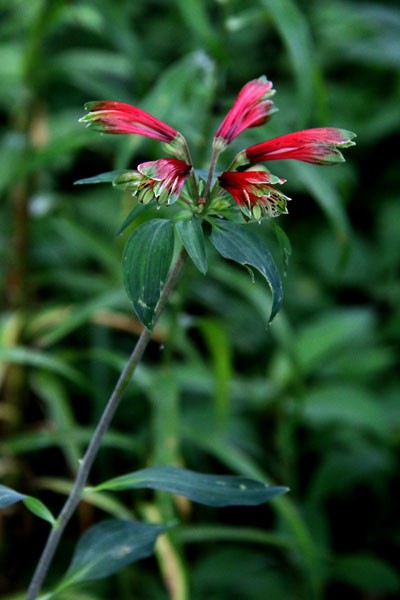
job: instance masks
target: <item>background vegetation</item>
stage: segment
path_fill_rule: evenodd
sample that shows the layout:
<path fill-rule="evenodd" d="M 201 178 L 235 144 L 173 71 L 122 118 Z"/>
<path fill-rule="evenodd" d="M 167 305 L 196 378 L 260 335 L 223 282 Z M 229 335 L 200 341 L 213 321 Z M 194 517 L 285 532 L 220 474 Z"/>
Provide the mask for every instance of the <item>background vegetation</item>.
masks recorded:
<path fill-rule="evenodd" d="M 179 590 L 188 588 L 190 599 L 296 600 L 345 598 L 387 600 L 399 597 L 399 516 L 400 384 L 397 371 L 400 334 L 400 209 L 399 196 L 400 14 L 397 2 L 261 0 L 244 3 L 240 0 L 118 0 L 1 0 L 0 5 L 0 182 L 1 338 L 0 475 L 3 484 L 41 498 L 56 511 L 69 487 L 78 460 L 139 329 L 121 282 L 121 253 L 125 238 L 115 236 L 132 200 L 107 186 L 73 187 L 74 180 L 160 157 L 160 146 L 149 141 L 96 135 L 76 123 L 89 99 L 115 99 L 138 105 L 182 131 L 189 140 L 199 167 L 207 165 L 214 128 L 244 82 L 264 74 L 275 83 L 278 112 L 267 126 L 244 133 L 233 145 L 232 153 L 258 141 L 304 127 L 332 125 L 356 131 L 359 145 L 347 152 L 347 164 L 333 169 L 283 162 L 274 164 L 273 172 L 288 179 L 285 192 L 293 196 L 289 215 L 278 219 L 291 240 L 292 256 L 284 261 L 270 225 L 256 226 L 286 273 L 284 308 L 268 330 L 264 329 L 271 300 L 261 281 L 252 282 L 245 270 L 215 257 L 207 278 L 189 266 L 115 420 L 92 474 L 93 483 L 152 464 L 181 464 L 198 471 L 248 475 L 291 487 L 291 493 L 261 507 L 218 510 L 173 501 L 163 494 L 131 492 L 124 495 L 89 496 L 70 526 L 48 581 L 55 580 L 66 568 L 76 539 L 92 524 L 109 515 L 164 520 L 178 515 L 180 522 L 156 556 L 128 567 L 119 574 L 64 597 L 79 599 L 109 598 L 151 600 L 182 597 Z M 0 592 L 6 598 L 22 597 L 49 527 L 18 504 L 1 514 L 1 555 Z"/>

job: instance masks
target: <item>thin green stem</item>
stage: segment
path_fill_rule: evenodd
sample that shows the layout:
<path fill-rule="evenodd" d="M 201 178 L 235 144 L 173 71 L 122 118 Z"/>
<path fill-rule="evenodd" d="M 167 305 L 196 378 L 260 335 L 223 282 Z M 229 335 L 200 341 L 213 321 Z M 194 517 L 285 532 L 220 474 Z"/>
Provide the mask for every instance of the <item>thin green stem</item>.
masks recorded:
<path fill-rule="evenodd" d="M 204 199 L 207 200 L 210 192 L 212 180 L 215 168 L 220 152 L 221 151 L 214 146 L 213 147 L 212 155 L 211 157 L 210 166 L 206 183 L 204 193 Z"/>
<path fill-rule="evenodd" d="M 66 526 L 78 505 L 81 499 L 91 468 L 100 448 L 103 436 L 106 432 L 119 405 L 123 394 L 129 383 L 136 369 L 151 338 L 151 332 L 145 328 L 141 334 L 117 382 L 94 432 L 85 454 L 80 463 L 76 478 L 70 493 L 54 525 L 51 530 L 27 592 L 26 600 L 34 600 L 40 591 Z M 182 249 L 176 261 L 170 270 L 166 283 L 162 290 L 155 316 L 156 323 L 164 308 L 170 295 L 180 276 L 187 257 L 186 251 Z"/>
<path fill-rule="evenodd" d="M 199 189 L 197 179 L 194 170 L 193 163 L 189 147 L 185 138 L 184 139 L 184 143 L 186 155 L 187 160 L 190 165 L 192 165 L 192 169 L 190 175 L 190 179 L 192 187 L 192 193 L 195 198 L 197 203 L 199 202 L 200 197 L 199 193 Z"/>

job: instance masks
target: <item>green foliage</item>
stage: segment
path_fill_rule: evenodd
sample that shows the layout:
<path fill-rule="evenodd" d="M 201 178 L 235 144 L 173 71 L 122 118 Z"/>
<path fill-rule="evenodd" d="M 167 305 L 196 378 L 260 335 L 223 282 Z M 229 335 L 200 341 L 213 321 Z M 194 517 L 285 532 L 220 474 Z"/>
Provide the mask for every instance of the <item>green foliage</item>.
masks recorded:
<path fill-rule="evenodd" d="M 172 221 L 163 219 L 154 219 L 143 224 L 134 231 L 128 240 L 123 254 L 122 265 L 125 288 L 137 314 L 141 321 L 148 329 L 152 329 L 155 313 L 162 289 L 165 283 L 173 255 L 174 245 L 174 235 Z"/>
<path fill-rule="evenodd" d="M 56 594 L 61 590 L 86 581 L 90 581 L 107 577 L 133 562 L 150 556 L 153 552 L 153 547 L 157 538 L 166 528 L 162 526 L 123 520 L 114 519 L 104 521 L 90 528 L 80 540 L 77 545 L 69 567 L 63 580 L 55 591 Z"/>
<path fill-rule="evenodd" d="M 29 510 L 35 515 L 47 521 L 51 524 L 55 524 L 55 520 L 48 508 L 39 499 L 22 494 L 0 484 L 0 508 L 5 508 L 14 504 L 21 500 L 28 510 Z"/>
<path fill-rule="evenodd" d="M 206 274 L 208 268 L 207 263 L 206 247 L 204 237 L 203 230 L 201 225 L 199 219 L 194 216 L 190 218 L 178 220 L 176 223 L 176 230 L 181 241 L 192 261 L 202 274 Z"/>
<path fill-rule="evenodd" d="M 94 490 L 107 490 L 118 491 L 128 489 L 135 489 L 146 488 L 167 491 L 190 499 L 195 502 L 215 507 L 241 505 L 256 505 L 267 501 L 278 495 L 286 492 L 288 488 L 267 486 L 260 482 L 251 479 L 233 476 L 209 475 L 169 466 L 162 466 L 149 468 L 117 477 L 98 485 Z"/>
<path fill-rule="evenodd" d="M 262 276 L 253 281 L 234 261 L 252 266 L 249 256 L 238 256 L 226 240 L 231 260 L 222 260 L 207 234 L 191 247 L 186 228 L 196 229 L 195 221 L 177 221 L 176 229 L 190 256 L 183 279 L 153 335 L 149 350 L 104 441 L 91 481 L 105 481 L 160 463 L 204 473 L 227 473 L 291 488 L 265 507 L 206 508 L 156 490 L 87 493 L 56 559 L 47 586 L 54 591 L 64 576 L 78 533 L 102 531 L 108 516 L 141 527 L 134 519 L 175 524 L 156 546 L 157 561 L 130 562 L 122 571 L 78 589 L 59 590 L 59 598 L 227 599 L 238 596 L 246 600 L 360 598 L 374 595 L 389 600 L 399 597 L 398 566 L 400 527 L 396 500 L 400 420 L 398 374 L 400 327 L 398 161 L 396 155 L 399 132 L 399 22 L 397 2 L 270 0 L 255 2 L 86 0 L 81 2 L 0 0 L 0 159 L 0 255 L 2 310 L 0 321 L 0 475 L 6 491 L 2 524 L 0 594 L 9 600 L 23 597 L 38 551 L 38 544 L 49 528 L 37 499 L 54 514 L 69 491 L 78 464 L 105 401 L 142 327 L 124 290 L 121 262 L 127 238 L 146 227 L 148 215 L 135 207 L 129 194 L 105 185 L 72 185 L 77 180 L 101 181 L 96 174 L 134 169 L 138 162 L 160 158 L 160 146 L 151 140 L 96 135 L 77 124 L 86 100 L 115 99 L 137 105 L 183 131 L 199 169 L 208 167 L 210 137 L 242 84 L 264 73 L 274 82 L 278 112 L 266 126 L 246 131 L 226 151 L 228 160 L 244 147 L 301 127 L 330 125 L 357 131 L 358 143 L 343 166 L 330 169 L 277 161 L 272 172 L 286 179 L 290 215 L 280 216 L 276 243 L 272 224 L 251 225 L 284 276 L 282 309 L 266 331 L 264 324 L 271 298 Z M 264 256 L 276 298 L 281 298 L 268 253 Z M 155 285 L 146 318 L 150 326 L 160 288 Z M 161 250 L 160 242 L 144 235 L 139 244 Z M 109 563 L 106 555 L 92 568 L 102 575 Z M 156 217 L 168 221 L 173 207 L 162 207 Z M 129 285 L 138 307 L 139 287 Z"/>
<path fill-rule="evenodd" d="M 282 302 L 282 284 L 279 272 L 271 255 L 266 245 L 260 240 L 255 237 L 243 226 L 227 221 L 216 221 L 213 225 L 213 232 L 211 238 L 212 243 L 221 255 L 225 258 L 233 260 L 238 263 L 246 266 L 253 267 L 261 273 L 268 283 L 272 292 L 273 299 L 269 322 L 271 322 L 279 310 Z"/>

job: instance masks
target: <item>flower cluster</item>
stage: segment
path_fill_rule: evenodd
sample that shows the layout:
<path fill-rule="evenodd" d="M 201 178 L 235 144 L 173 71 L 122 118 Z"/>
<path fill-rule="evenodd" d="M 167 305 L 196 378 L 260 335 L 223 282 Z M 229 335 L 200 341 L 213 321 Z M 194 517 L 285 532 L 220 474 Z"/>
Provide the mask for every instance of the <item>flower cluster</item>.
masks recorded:
<path fill-rule="evenodd" d="M 182 134 L 143 110 L 124 103 L 112 101 L 89 102 L 85 107 L 90 111 L 81 120 L 94 129 L 113 134 L 134 134 L 155 139 L 164 143 L 174 158 L 165 158 L 140 164 L 135 171 L 130 172 L 117 179 L 116 184 L 125 184 L 141 202 L 146 203 L 153 199 L 160 203 L 172 204 L 180 198 L 187 178 L 192 177 L 192 190 L 197 191 L 197 197 L 188 201 L 194 209 L 211 212 L 223 195 L 229 194 L 248 218 L 252 216 L 259 220 L 263 215 L 271 218 L 287 212 L 287 197 L 275 187 L 286 181 L 271 174 L 260 163 L 281 159 L 293 159 L 321 165 L 332 165 L 344 161 L 340 149 L 354 145 L 352 132 L 331 127 L 308 129 L 283 135 L 249 147 L 239 152 L 232 162 L 229 170 L 220 174 L 212 185 L 215 166 L 220 153 L 247 128 L 260 126 L 266 122 L 275 109 L 271 98 L 274 93 L 272 83 L 264 77 L 247 82 L 239 93 L 233 105 L 215 132 L 213 143 L 213 153 L 207 181 L 200 185 L 192 164 L 186 141 Z"/>

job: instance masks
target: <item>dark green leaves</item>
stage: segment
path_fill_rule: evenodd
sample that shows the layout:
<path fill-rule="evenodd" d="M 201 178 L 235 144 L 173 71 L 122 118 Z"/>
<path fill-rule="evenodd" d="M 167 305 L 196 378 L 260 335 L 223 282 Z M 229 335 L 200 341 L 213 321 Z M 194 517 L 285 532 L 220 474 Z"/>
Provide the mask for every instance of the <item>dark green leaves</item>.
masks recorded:
<path fill-rule="evenodd" d="M 209 506 L 217 507 L 239 505 L 258 505 L 268 501 L 274 497 L 287 492 L 289 488 L 269 486 L 256 480 L 239 476 L 211 475 L 194 472 L 189 470 L 170 466 L 160 466 L 145 469 L 109 480 L 96 487 L 93 491 L 111 490 L 115 491 L 146 488 L 165 491 L 186 497 L 195 502 Z"/>
<path fill-rule="evenodd" d="M 225 258 L 232 260 L 242 265 L 246 265 L 256 268 L 263 276 L 269 284 L 272 294 L 272 306 L 269 319 L 269 323 L 273 320 L 280 308 L 283 296 L 282 284 L 279 272 L 271 255 L 266 245 L 243 225 L 239 225 L 235 223 L 216 219 L 213 223 L 213 229 L 211 237 L 211 241 L 220 254 Z"/>
<path fill-rule="evenodd" d="M 178 235 L 192 261 L 202 274 L 207 273 L 207 263 L 206 250 L 202 226 L 198 218 L 194 217 L 177 221 L 176 228 Z"/>
<path fill-rule="evenodd" d="M 174 246 L 174 233 L 172 221 L 160 219 L 154 219 L 139 226 L 129 238 L 125 247 L 122 264 L 124 284 L 129 297 L 133 304 L 137 316 L 150 331 L 154 325 L 155 313 L 162 289 L 164 285 L 172 259 Z"/>
<path fill-rule="evenodd" d="M 153 547 L 158 535 L 166 530 L 165 526 L 116 519 L 112 519 L 98 524 L 89 529 L 77 544 L 71 564 L 59 589 L 63 589 L 79 582 L 101 579 L 114 573 L 133 562 L 150 556 L 153 552 Z"/>
<path fill-rule="evenodd" d="M 151 330 L 154 325 L 155 313 L 171 262 L 174 248 L 174 227 L 171 220 L 154 219 L 141 225 L 133 232 L 126 245 L 123 258 L 123 271 L 124 283 L 137 315 L 144 325 Z M 269 321 L 270 323 L 281 307 L 283 293 L 280 275 L 267 246 L 246 227 L 229 221 L 213 220 L 212 243 L 223 257 L 256 269 L 261 273 L 268 283 L 272 292 L 272 305 Z M 201 221 L 193 215 L 190 219 L 178 220 L 175 225 L 177 233 L 188 254 L 197 268 L 205 275 L 207 268 L 206 249 Z"/>

